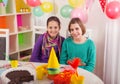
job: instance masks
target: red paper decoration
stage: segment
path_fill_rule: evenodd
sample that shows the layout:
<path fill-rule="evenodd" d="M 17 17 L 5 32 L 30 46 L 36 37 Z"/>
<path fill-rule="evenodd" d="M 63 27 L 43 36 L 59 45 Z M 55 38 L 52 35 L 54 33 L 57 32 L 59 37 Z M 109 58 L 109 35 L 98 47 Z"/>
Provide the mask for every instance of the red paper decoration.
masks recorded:
<path fill-rule="evenodd" d="M 54 80 L 54 84 L 70 84 L 71 77 L 74 73 L 75 75 L 75 72 L 71 70 L 66 70 L 62 72 L 56 76 L 53 80 Z"/>
<path fill-rule="evenodd" d="M 103 11 L 104 12 L 106 4 L 106 0 L 99 0 L 101 7 Z"/>

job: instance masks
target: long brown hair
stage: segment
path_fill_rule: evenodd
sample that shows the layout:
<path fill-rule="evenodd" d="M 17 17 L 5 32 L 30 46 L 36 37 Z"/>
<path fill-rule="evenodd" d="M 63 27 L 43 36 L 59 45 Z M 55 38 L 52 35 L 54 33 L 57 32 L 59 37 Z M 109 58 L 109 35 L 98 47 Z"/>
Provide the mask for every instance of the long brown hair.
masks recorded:
<path fill-rule="evenodd" d="M 59 28 L 61 28 L 60 24 L 61 25 L 59 18 L 55 16 L 52 16 L 48 18 L 47 21 L 47 27 L 49 23 L 49 22 L 54 21 L 56 21 L 58 24 Z"/>
<path fill-rule="evenodd" d="M 84 35 L 86 33 L 86 29 L 84 25 L 80 19 L 78 18 L 72 18 L 70 22 L 69 23 L 68 28 L 69 32 L 71 32 L 70 29 L 71 24 L 75 24 L 75 23 L 79 24 L 80 27 L 82 31 L 82 35 Z"/>

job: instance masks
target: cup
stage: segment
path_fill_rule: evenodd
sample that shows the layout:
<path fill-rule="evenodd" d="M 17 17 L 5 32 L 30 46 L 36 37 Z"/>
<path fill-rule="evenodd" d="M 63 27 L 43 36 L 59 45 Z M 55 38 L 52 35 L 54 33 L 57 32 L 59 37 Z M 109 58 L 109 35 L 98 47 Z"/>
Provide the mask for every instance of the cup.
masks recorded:
<path fill-rule="evenodd" d="M 44 75 L 44 68 L 40 66 L 39 65 L 36 69 L 37 78 L 38 80 L 42 80 Z"/>
<path fill-rule="evenodd" d="M 43 65 L 37 66 L 36 69 L 37 79 L 39 80 L 43 80 L 43 79 L 47 73 L 47 70 L 46 69 L 47 65 L 45 64 Z"/>
<path fill-rule="evenodd" d="M 18 60 L 11 60 L 10 63 L 12 68 L 14 68 L 18 67 Z"/>

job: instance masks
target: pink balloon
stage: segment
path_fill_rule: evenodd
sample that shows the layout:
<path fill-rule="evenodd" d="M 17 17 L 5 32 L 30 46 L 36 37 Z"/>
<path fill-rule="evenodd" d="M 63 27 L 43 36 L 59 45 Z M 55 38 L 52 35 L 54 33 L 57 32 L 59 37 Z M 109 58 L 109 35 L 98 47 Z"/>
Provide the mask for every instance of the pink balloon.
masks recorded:
<path fill-rule="evenodd" d="M 40 0 L 27 0 L 27 4 L 30 6 L 35 7 L 40 5 L 41 4 Z"/>
<path fill-rule="evenodd" d="M 92 6 L 92 5 L 95 0 L 86 0 L 86 4 L 85 2 L 86 6 L 86 10 L 87 9 Z"/>
<path fill-rule="evenodd" d="M 109 2 L 106 6 L 106 15 L 111 19 L 118 19 L 116 18 L 120 17 L 120 2 L 116 1 L 113 1 Z"/>
<path fill-rule="evenodd" d="M 71 13 L 71 18 L 75 18 L 76 17 L 80 18 L 83 23 L 86 23 L 88 19 L 87 12 L 86 11 L 79 8 L 74 9 Z"/>

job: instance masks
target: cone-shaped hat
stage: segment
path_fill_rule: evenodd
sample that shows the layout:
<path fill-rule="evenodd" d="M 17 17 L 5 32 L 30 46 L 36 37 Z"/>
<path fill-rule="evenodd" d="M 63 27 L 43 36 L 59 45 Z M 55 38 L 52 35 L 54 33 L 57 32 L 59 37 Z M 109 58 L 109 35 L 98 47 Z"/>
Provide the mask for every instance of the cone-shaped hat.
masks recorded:
<path fill-rule="evenodd" d="M 52 47 L 49 58 L 48 63 L 48 68 L 59 68 L 60 65 L 59 64 L 55 51 L 53 47 Z"/>

